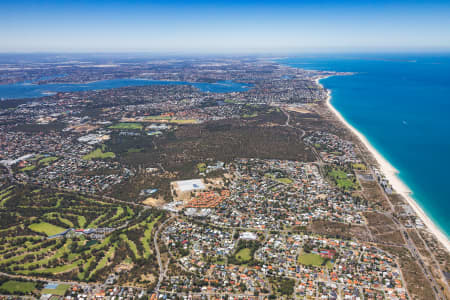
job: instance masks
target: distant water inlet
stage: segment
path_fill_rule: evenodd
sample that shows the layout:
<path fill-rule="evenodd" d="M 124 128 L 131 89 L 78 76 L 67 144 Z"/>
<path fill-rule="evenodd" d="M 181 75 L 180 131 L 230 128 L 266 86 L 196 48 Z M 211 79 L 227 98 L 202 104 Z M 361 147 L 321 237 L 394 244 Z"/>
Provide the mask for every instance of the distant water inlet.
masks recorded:
<path fill-rule="evenodd" d="M 137 86 L 160 85 L 190 85 L 195 87 L 204 92 L 221 93 L 239 92 L 248 90 L 251 86 L 247 84 L 239 83 L 231 81 L 221 81 L 213 83 L 200 83 L 194 82 L 172 81 L 149 80 L 143 79 L 116 79 L 112 80 L 106 80 L 87 83 L 78 83 L 68 84 L 64 83 L 58 84 L 46 84 L 40 85 L 27 83 L 0 85 L 0 100 L 28 98 L 33 98 L 51 95 L 60 92 L 70 92 L 96 90 L 101 90 L 125 87 Z"/>

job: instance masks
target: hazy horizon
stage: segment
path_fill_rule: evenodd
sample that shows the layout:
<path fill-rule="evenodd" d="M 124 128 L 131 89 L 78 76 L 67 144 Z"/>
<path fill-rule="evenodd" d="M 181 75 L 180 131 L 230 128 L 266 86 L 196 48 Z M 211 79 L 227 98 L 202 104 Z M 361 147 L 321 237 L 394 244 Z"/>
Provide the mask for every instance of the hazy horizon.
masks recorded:
<path fill-rule="evenodd" d="M 294 50 L 290 49 L 282 50 L 260 49 L 252 50 L 239 49 L 227 51 L 213 50 L 208 51 L 172 50 L 161 50 L 157 51 L 149 50 L 128 50 L 124 51 L 106 50 L 99 50 L 71 51 L 57 50 L 53 51 L 47 50 L 34 50 L 26 51 L 22 50 L 14 51 L 0 51 L 0 55 L 89 55 L 105 55 L 116 56 L 127 55 L 164 57 L 179 56 L 193 57 L 198 56 L 226 56 L 235 57 L 250 56 L 263 57 L 286 56 L 321 55 L 360 55 L 384 54 L 388 55 L 405 54 L 450 54 L 450 47 L 448 48 L 398 48 L 394 49 L 386 48 L 374 49 L 350 48 L 341 49 L 319 48 L 313 50 L 309 49 L 298 49 Z"/>
<path fill-rule="evenodd" d="M 13 53 L 49 52 L 56 53 L 129 53 L 134 52 L 212 54 L 216 53 L 247 54 L 281 54 L 325 52 L 450 52 L 450 3 L 443 1 L 360 1 L 356 3 L 349 1 L 283 1 L 275 3 L 268 1 L 192 1 L 188 3 L 180 1 L 153 2 L 137 1 L 78 1 L 74 3 L 67 1 L 42 1 L 38 4 L 32 1 L 20 1 L 0 3 L 0 53 Z"/>

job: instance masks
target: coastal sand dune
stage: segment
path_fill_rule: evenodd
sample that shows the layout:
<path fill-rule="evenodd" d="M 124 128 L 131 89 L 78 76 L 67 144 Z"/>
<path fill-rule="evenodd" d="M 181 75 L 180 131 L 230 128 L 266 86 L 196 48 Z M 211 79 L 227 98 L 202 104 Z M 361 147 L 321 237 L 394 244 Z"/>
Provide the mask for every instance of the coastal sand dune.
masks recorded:
<path fill-rule="evenodd" d="M 396 192 L 402 195 L 420 218 L 430 232 L 432 232 L 448 251 L 450 252 L 450 242 L 446 235 L 440 230 L 411 196 L 411 191 L 405 183 L 397 176 L 399 172 L 374 148 L 363 134 L 362 134 L 346 121 L 340 113 L 331 105 L 331 91 L 327 89 L 328 97 L 326 102 L 327 106 L 344 125 L 354 134 L 355 134 L 373 156 L 379 165 L 381 171 L 388 180 Z M 330 76 L 325 77 L 320 77 L 315 80 L 317 84 L 323 87 L 320 83 L 320 80 Z"/>

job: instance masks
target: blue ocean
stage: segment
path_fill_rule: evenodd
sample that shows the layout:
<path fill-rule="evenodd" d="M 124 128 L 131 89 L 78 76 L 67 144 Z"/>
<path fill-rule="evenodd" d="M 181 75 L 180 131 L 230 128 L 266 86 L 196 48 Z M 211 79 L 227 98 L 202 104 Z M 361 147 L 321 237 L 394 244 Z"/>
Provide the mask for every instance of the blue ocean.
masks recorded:
<path fill-rule="evenodd" d="M 324 87 L 332 91 L 332 104 L 352 126 L 365 135 L 374 147 L 400 172 L 399 176 L 413 192 L 413 197 L 436 224 L 449 236 L 450 230 L 450 54 L 392 55 L 355 55 L 333 56 L 308 56 L 284 59 L 279 62 L 295 67 L 307 69 L 349 72 L 356 72 L 355 75 L 330 77 L 321 81 Z"/>
<path fill-rule="evenodd" d="M 3 85 L 0 85 L 0 100 L 40 97 L 58 92 L 69 92 L 95 90 L 99 90 L 117 88 L 132 86 L 161 85 L 191 85 L 199 89 L 204 92 L 225 93 L 243 91 L 247 90 L 250 86 L 245 84 L 229 81 L 222 81 L 214 83 L 197 83 L 177 81 L 167 81 L 136 79 L 113 79 L 81 84 L 77 83 L 72 84 L 68 83 L 60 84 L 47 84 L 39 85 L 27 82 L 23 83 Z"/>

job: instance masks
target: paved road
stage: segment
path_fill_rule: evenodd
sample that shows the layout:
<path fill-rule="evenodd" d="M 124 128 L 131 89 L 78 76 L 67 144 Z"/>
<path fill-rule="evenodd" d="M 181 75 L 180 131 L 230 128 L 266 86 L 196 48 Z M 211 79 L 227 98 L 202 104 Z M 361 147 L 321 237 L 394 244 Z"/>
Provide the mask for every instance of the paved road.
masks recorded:
<path fill-rule="evenodd" d="M 388 196 L 383 188 L 376 179 L 377 177 L 373 171 L 370 167 L 370 172 L 382 193 L 390 208 L 390 212 L 384 212 L 384 215 L 393 220 L 397 228 L 401 233 L 404 237 L 406 243 L 405 247 L 408 249 L 415 260 L 418 261 L 418 264 L 424 275 L 429 281 L 433 291 L 435 299 L 442 300 L 446 299 L 441 290 L 435 279 L 431 274 L 424 264 L 415 244 L 409 236 L 409 235 L 402 223 L 395 217 L 395 208 Z M 364 159 L 366 165 L 370 166 L 370 164 Z M 408 290 L 409 299 L 411 297 Z"/>
<path fill-rule="evenodd" d="M 421 255 L 417 250 L 417 248 L 402 223 L 397 220 L 394 216 L 395 209 L 388 196 L 384 193 L 384 189 L 377 183 L 390 206 L 391 212 L 385 214 L 395 222 L 397 227 L 404 236 L 406 240 L 406 247 L 414 258 L 418 261 L 418 264 L 426 278 L 429 280 L 435 295 L 435 299 L 445 299 L 434 277 L 424 264 Z M 165 266 L 163 266 L 158 244 L 158 238 L 160 231 L 169 221 L 173 219 L 173 215 L 165 220 L 158 228 L 154 236 L 154 242 L 160 273 L 157 285 L 155 291 L 158 291 L 167 271 L 169 260 L 167 261 Z M 98 197 L 109 200 L 113 202 L 134 206 L 138 206 L 144 209 L 148 209 L 152 207 L 143 204 L 124 201 L 108 196 L 99 196 L 72 190 L 62 189 L 57 190 L 68 192 L 74 192 L 85 195 L 98 198 Z M 5 273 L 0 273 L 2 275 L 12 278 L 21 278 L 31 280 L 35 280 L 50 281 L 46 278 L 40 278 L 17 275 L 13 275 Z M 290 114 L 283 109 L 281 110 L 287 118 L 284 126 L 300 130 L 302 130 L 302 138 L 305 134 L 305 131 L 299 128 L 297 128 L 289 124 L 290 120 Z M 80 282 L 62 281 L 51 281 L 56 283 L 75 284 L 80 284 Z M 8 170 L 12 179 L 17 182 L 17 180 L 12 176 L 12 171 L 9 167 Z M 244 230 L 253 230 L 249 228 L 233 227 L 232 228 Z M 320 156 L 313 148 L 313 150 L 319 159 L 319 164 L 321 163 Z M 437 262 L 436 258 L 432 254 L 432 258 L 436 264 Z M 405 245 L 396 245 L 392 244 L 392 246 L 405 246 Z M 376 177 L 371 169 L 372 176 Z M 269 230 L 258 230 L 263 231 L 269 232 Z M 242 294 L 238 294 L 241 296 L 246 296 Z M 122 227 L 129 225 L 125 224 Z M 278 231 L 283 233 L 283 230 Z"/>
<path fill-rule="evenodd" d="M 211 297 L 220 297 L 220 299 L 231 299 L 228 297 L 236 297 L 240 299 L 258 299 L 262 300 L 268 298 L 269 294 L 260 295 L 258 296 L 254 296 L 246 294 L 242 294 L 224 293 L 209 292 L 191 293 L 181 293 L 165 291 L 161 291 L 161 293 L 169 294 L 171 295 L 175 295 L 182 298 L 187 296 L 189 300 L 190 299 L 196 298 L 194 299 L 199 299 L 199 297 L 205 296 L 209 299 L 211 299 Z"/>
<path fill-rule="evenodd" d="M 156 253 L 160 272 L 157 285 L 156 286 L 154 291 L 158 293 L 162 282 L 164 278 L 167 271 L 168 264 L 170 260 L 170 259 L 166 262 L 166 266 L 164 267 L 162 263 L 159 247 L 158 242 L 158 238 L 160 231 L 169 221 L 173 220 L 174 216 L 172 215 L 162 223 L 161 224 L 158 228 L 154 235 L 154 245 Z"/>
<path fill-rule="evenodd" d="M 301 130 L 302 134 L 301 133 L 300 139 L 304 137 L 306 133 L 303 129 L 299 128 L 296 127 L 289 124 L 290 120 L 290 115 L 285 109 L 281 108 L 280 109 L 286 117 L 287 118 L 285 124 L 283 126 L 289 127 L 297 130 Z"/>
<path fill-rule="evenodd" d="M 135 286 L 114 285 L 116 284 L 109 285 L 105 285 L 100 283 L 88 283 L 76 281 L 68 281 L 56 280 L 48 278 L 42 277 L 19 275 L 10 274 L 2 272 L 0 272 L 0 276 L 9 277 L 7 278 L 14 279 L 25 279 L 25 280 L 37 282 L 38 281 L 55 283 L 56 284 L 61 284 L 76 285 L 84 287 L 89 287 L 93 288 L 98 287 L 104 288 L 109 287 L 130 288 L 141 291 L 143 289 Z"/>

